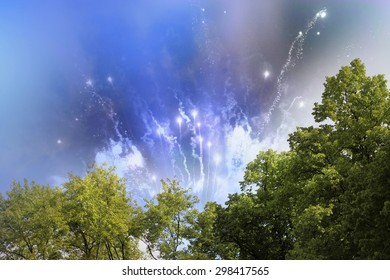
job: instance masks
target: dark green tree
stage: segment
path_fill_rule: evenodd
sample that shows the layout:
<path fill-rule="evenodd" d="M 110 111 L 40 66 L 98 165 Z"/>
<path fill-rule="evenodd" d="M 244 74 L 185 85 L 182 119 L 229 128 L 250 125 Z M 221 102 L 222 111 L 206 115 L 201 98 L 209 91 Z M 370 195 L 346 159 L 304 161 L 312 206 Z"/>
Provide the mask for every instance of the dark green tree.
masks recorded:
<path fill-rule="evenodd" d="M 389 129 L 390 113 L 390 96 L 383 74 L 371 77 L 366 76 L 365 66 L 358 58 L 348 66 L 342 67 L 337 75 L 326 79 L 324 92 L 321 103 L 316 103 L 313 112 L 315 121 L 319 123 L 318 127 L 299 128 L 289 139 L 291 150 L 296 153 L 295 166 L 296 180 L 303 185 L 303 193 L 297 201 L 293 222 L 296 241 L 290 254 L 290 258 L 351 259 L 390 258 L 390 244 L 386 237 L 389 233 L 388 205 L 390 200 L 389 183 L 389 155 L 390 133 Z"/>
<path fill-rule="evenodd" d="M 223 238 L 219 234 L 219 229 L 217 229 L 216 221 L 219 214 L 224 208 L 215 202 L 207 202 L 203 211 L 199 213 L 193 226 L 194 234 L 190 239 L 190 243 L 185 256 L 186 259 L 199 259 L 203 260 L 210 259 L 210 260 L 221 259 L 230 260 L 237 259 L 239 255 L 239 249 L 235 243 L 231 242 L 222 242 Z"/>
<path fill-rule="evenodd" d="M 222 241 L 234 243 L 239 249 L 238 259 L 284 259 L 288 250 L 292 249 L 291 228 L 291 215 L 294 199 L 297 195 L 297 191 L 291 183 L 290 153 L 284 153 L 279 154 L 271 150 L 264 152 L 260 152 L 256 159 L 249 163 L 245 172 L 244 181 L 241 182 L 242 193 L 230 195 L 225 208 L 218 213 L 215 227 Z"/>

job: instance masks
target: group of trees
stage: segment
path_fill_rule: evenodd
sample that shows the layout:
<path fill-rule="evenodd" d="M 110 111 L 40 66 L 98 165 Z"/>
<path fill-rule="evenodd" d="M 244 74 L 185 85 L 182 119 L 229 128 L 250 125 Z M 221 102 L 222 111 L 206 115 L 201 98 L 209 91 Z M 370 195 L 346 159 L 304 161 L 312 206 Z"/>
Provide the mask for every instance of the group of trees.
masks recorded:
<path fill-rule="evenodd" d="M 60 187 L 53 188 L 25 181 L 23 185 L 17 182 L 13 183 L 6 199 L 0 196 L 0 258 L 5 259 L 133 259 L 148 258 L 179 259 L 179 251 L 190 231 L 189 225 L 193 223 L 197 213 L 194 206 L 197 201 L 196 197 L 191 196 L 186 190 L 179 186 L 177 180 L 162 181 L 163 189 L 153 200 L 147 201 L 144 208 L 139 207 L 129 196 L 126 190 L 125 180 L 115 175 L 115 169 L 111 167 L 93 165 L 84 177 L 70 175 L 69 180 Z"/>
<path fill-rule="evenodd" d="M 166 259 L 390 259 L 390 94 L 383 75 L 370 77 L 366 76 L 364 64 L 356 58 L 349 66 L 342 67 L 337 75 L 326 79 L 322 102 L 315 104 L 313 113 L 317 126 L 299 128 L 289 136 L 290 151 L 285 152 L 261 151 L 254 160 L 248 164 L 241 186 L 241 191 L 230 195 L 224 206 L 209 201 L 201 212 L 195 209 L 199 199 L 175 180 L 162 180 L 162 190 L 151 200 L 146 201 L 142 208 L 127 194 L 125 180 L 117 176 L 112 168 L 93 166 L 84 177 L 70 175 L 69 180 L 60 187 L 53 188 L 25 181 L 24 185 L 14 182 L 6 197 L 0 197 L 0 258 L 7 259 L 136 259 L 143 258 Z"/>
<path fill-rule="evenodd" d="M 107 168 L 94 166 L 84 178 L 71 175 L 68 182 L 61 187 L 53 188 L 25 181 L 23 185 L 15 181 L 7 195 L 7 199 L 1 199 L 0 213 L 0 257 L 7 259 L 118 259 L 137 258 L 141 256 L 135 236 L 138 229 L 137 222 L 137 208 L 127 196 L 124 180 L 117 177 L 114 173 L 112 168 Z"/>

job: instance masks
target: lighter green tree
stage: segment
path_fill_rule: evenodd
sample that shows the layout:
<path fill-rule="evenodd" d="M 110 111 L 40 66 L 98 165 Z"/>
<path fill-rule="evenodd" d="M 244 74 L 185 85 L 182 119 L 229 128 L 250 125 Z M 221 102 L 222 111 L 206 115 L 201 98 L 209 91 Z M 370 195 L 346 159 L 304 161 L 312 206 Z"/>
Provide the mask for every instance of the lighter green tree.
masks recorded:
<path fill-rule="evenodd" d="M 7 194 L 7 198 L 1 200 L 0 211 L 0 257 L 7 259 L 58 259 L 63 258 L 63 249 L 64 238 L 68 228 L 63 218 L 61 211 L 61 190 L 57 188 L 52 189 L 48 186 L 42 186 L 33 182 L 29 184 L 26 179 L 23 185 L 18 182 L 14 182 Z"/>
<path fill-rule="evenodd" d="M 86 259 L 136 259 L 140 257 L 140 252 L 138 249 L 138 240 L 136 235 L 138 226 L 136 221 L 138 214 L 137 206 L 131 200 L 127 195 L 125 180 L 116 176 L 114 168 L 101 167 L 94 165 L 88 171 L 84 177 L 70 175 L 69 181 L 63 184 L 64 192 L 64 205 L 63 210 L 70 232 L 67 237 L 67 250 L 69 258 Z"/>
<path fill-rule="evenodd" d="M 182 188 L 177 180 L 161 180 L 162 184 L 162 191 L 155 196 L 153 200 L 146 201 L 144 223 L 144 233 L 143 240 L 147 246 L 148 252 L 153 259 L 168 259 L 173 260 L 182 258 L 184 255 L 186 243 L 194 234 L 193 227 L 198 212 L 195 208 L 195 204 L 198 203 L 198 198 L 190 194 L 190 190 Z"/>

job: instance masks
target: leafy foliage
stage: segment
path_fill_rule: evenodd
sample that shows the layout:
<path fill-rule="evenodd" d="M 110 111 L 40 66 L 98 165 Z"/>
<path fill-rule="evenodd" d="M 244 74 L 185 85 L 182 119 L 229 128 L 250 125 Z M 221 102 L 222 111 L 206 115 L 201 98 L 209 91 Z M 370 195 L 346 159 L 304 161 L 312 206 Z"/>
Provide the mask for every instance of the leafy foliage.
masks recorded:
<path fill-rule="evenodd" d="M 141 255 L 137 248 L 137 242 L 135 238 L 129 235 L 129 226 L 136 217 L 136 211 L 135 206 L 130 204 L 130 200 L 126 194 L 126 190 L 125 181 L 114 174 L 114 169 L 110 168 L 106 169 L 101 167 L 93 166 L 84 178 L 76 176 L 70 175 L 69 182 L 64 184 L 64 201 L 63 212 L 71 233 L 67 237 L 67 241 L 72 257 L 87 259 L 120 259 L 137 258 Z"/>
<path fill-rule="evenodd" d="M 388 234 L 389 225 L 385 209 L 390 199 L 389 186 L 389 128 L 390 107 L 389 94 L 384 77 L 379 75 L 370 78 L 366 76 L 364 64 L 356 58 L 349 67 L 342 67 L 336 76 L 327 78 L 321 104 L 315 104 L 313 115 L 317 122 L 328 122 L 316 128 L 311 127 L 298 129 L 290 138 L 290 146 L 297 156 L 297 180 L 304 183 L 303 196 L 295 208 L 296 214 L 294 221 L 296 243 L 289 256 L 293 258 L 354 259 L 389 258 L 389 241 L 383 237 Z"/>
<path fill-rule="evenodd" d="M 187 259 L 199 259 L 203 260 L 210 259 L 226 259 L 231 260 L 239 258 L 239 248 L 235 243 L 226 241 L 224 239 L 220 234 L 219 225 L 216 223 L 217 219 L 221 214 L 220 212 L 224 209 L 215 202 L 207 202 L 202 213 L 200 212 L 193 226 L 194 234 L 190 239 L 190 244 L 185 257 Z"/>
<path fill-rule="evenodd" d="M 67 226 L 61 214 L 61 190 L 39 185 L 33 182 L 29 184 L 26 180 L 23 185 L 16 182 L 12 183 L 11 190 L 7 193 L 8 199 L 1 199 L 0 210 L 0 251 L 3 258 L 10 259 L 57 259 L 62 257 L 60 251 L 63 245 L 63 239 L 64 235 L 67 231 Z"/>
<path fill-rule="evenodd" d="M 238 259 L 284 259 L 287 252 L 292 247 L 291 232 L 291 209 L 293 200 L 291 198 L 295 193 L 294 187 L 289 185 L 290 155 L 286 153 L 278 154 L 271 150 L 264 152 L 260 152 L 256 159 L 248 164 L 245 174 L 244 179 L 241 183 L 243 193 L 230 195 L 229 199 L 226 203 L 227 207 L 220 211 L 216 221 L 216 230 L 223 241 L 232 242 L 239 247 Z"/>
<path fill-rule="evenodd" d="M 147 246 L 151 256 L 156 259 L 155 250 L 159 254 L 159 258 L 175 260 L 181 258 L 184 253 L 183 249 L 185 245 L 184 241 L 190 237 L 193 233 L 192 226 L 198 213 L 194 206 L 198 202 L 198 198 L 189 194 L 189 189 L 185 189 L 180 186 L 178 181 L 168 179 L 167 181 L 161 180 L 162 186 L 162 191 L 154 197 L 154 200 L 146 201 L 146 210 L 144 220 L 144 228 L 145 230 L 143 239 Z"/>

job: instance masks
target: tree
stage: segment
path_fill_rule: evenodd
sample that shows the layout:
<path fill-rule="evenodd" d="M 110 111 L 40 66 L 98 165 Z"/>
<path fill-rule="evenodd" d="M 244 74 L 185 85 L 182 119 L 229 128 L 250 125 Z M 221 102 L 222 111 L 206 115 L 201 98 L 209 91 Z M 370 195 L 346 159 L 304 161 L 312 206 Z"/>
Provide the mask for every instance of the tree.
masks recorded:
<path fill-rule="evenodd" d="M 284 258 L 303 259 L 388 259 L 390 255 L 390 242 L 388 238 L 390 223 L 390 131 L 389 127 L 390 115 L 390 95 L 383 75 L 368 77 L 362 62 L 358 59 L 351 62 L 350 66 L 342 67 L 336 76 L 327 78 L 321 103 L 316 103 L 313 111 L 314 119 L 319 125 L 299 128 L 289 136 L 290 151 L 285 153 L 277 153 L 273 151 L 260 152 L 256 159 L 248 164 L 241 186 L 243 192 L 230 195 L 225 208 L 218 209 L 214 228 L 222 243 L 233 242 L 238 248 L 239 259 L 261 258 L 280 259 Z"/>
<path fill-rule="evenodd" d="M 291 229 L 291 214 L 294 196 L 296 191 L 291 183 L 290 154 L 286 153 L 279 154 L 271 150 L 264 152 L 260 152 L 256 159 L 248 164 L 245 172 L 244 181 L 240 182 L 243 193 L 230 195 L 229 199 L 226 203 L 227 207 L 218 212 L 215 227 L 222 241 L 234 243 L 239 249 L 238 259 L 284 259 L 288 250 L 292 248 Z"/>
<path fill-rule="evenodd" d="M 219 231 L 216 224 L 217 217 L 222 210 L 223 212 L 222 206 L 214 202 L 207 202 L 203 211 L 199 213 L 193 226 L 194 234 L 190 239 L 190 243 L 186 252 L 185 259 L 211 260 L 220 259 L 230 260 L 237 259 L 239 255 L 239 249 L 235 243 L 231 242 L 222 242 L 223 238 L 219 235 Z"/>
<path fill-rule="evenodd" d="M 33 182 L 29 183 L 26 179 L 22 185 L 18 182 L 13 182 L 10 191 L 7 192 L 7 199 L 1 198 L 0 201 L 0 257 L 7 259 L 58 259 L 63 258 L 62 249 L 64 238 L 67 231 L 67 227 L 61 213 L 61 190 L 57 188 L 52 189 L 48 186 L 42 186 Z"/>
<path fill-rule="evenodd" d="M 388 233 L 389 226 L 388 217 L 388 207 L 390 199 L 389 184 L 389 155 L 390 133 L 389 129 L 390 113 L 390 96 L 383 74 L 371 77 L 366 76 L 365 66 L 358 58 L 348 66 L 342 67 L 336 76 L 327 78 L 321 104 L 315 103 L 313 114 L 315 121 L 320 123 L 319 127 L 298 128 L 298 130 L 289 137 L 290 147 L 296 154 L 295 162 L 296 180 L 303 185 L 303 193 L 296 204 L 293 222 L 296 241 L 290 254 L 290 258 L 352 259 L 389 258 L 390 243 L 385 237 Z"/>
<path fill-rule="evenodd" d="M 118 177 L 115 173 L 114 168 L 105 168 L 105 166 L 100 167 L 93 165 L 87 172 L 84 178 L 77 176 L 70 175 L 69 181 L 63 184 L 64 192 L 64 201 L 63 212 L 70 231 L 67 237 L 67 251 L 70 258 L 93 259 L 136 259 L 140 257 L 140 252 L 138 248 L 138 241 L 137 236 L 131 235 L 139 232 L 135 221 L 138 217 L 139 211 L 136 206 L 127 195 L 125 180 Z"/>
<path fill-rule="evenodd" d="M 198 212 L 194 206 L 198 202 L 198 198 L 189 194 L 189 189 L 182 188 L 177 180 L 168 180 L 161 180 L 162 186 L 162 192 L 156 195 L 153 200 L 146 201 L 144 223 L 145 233 L 144 231 L 143 240 L 147 246 L 148 251 L 152 258 L 157 259 L 157 258 L 174 260 L 179 259 L 184 255 L 185 248 L 187 240 L 194 234 L 192 227 L 195 221 Z"/>

